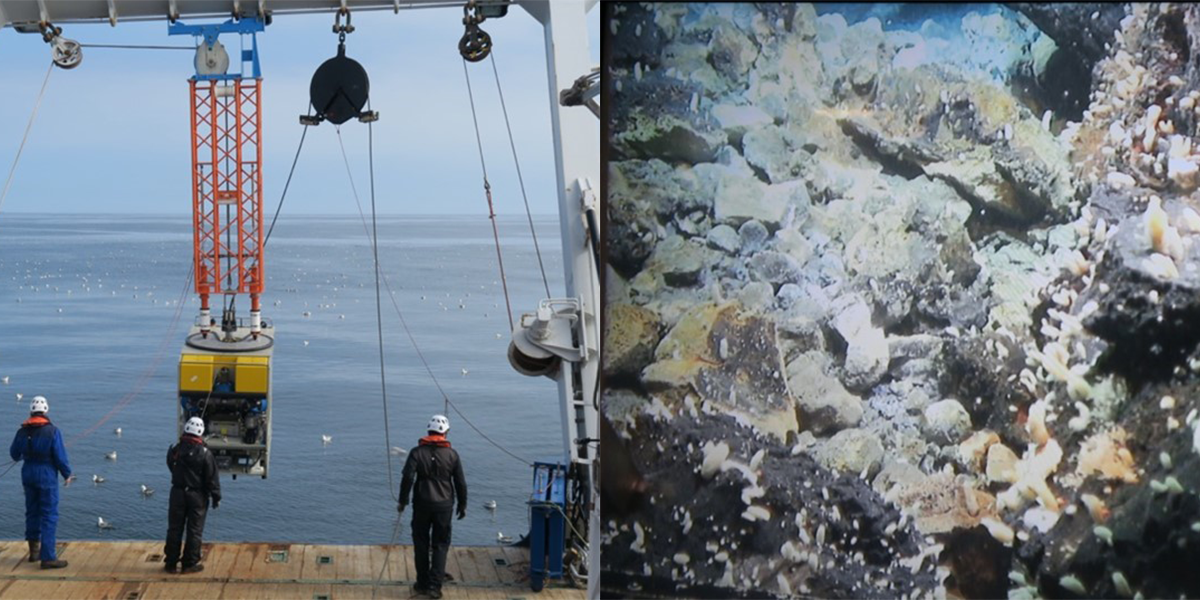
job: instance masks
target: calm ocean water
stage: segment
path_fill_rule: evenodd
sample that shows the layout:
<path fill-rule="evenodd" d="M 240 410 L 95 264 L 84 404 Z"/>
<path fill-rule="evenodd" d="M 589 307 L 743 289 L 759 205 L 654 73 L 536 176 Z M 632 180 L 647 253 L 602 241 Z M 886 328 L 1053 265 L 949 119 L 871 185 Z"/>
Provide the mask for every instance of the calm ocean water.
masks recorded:
<path fill-rule="evenodd" d="M 176 436 L 176 369 L 186 327 L 194 320 L 199 301 L 189 288 L 179 324 L 171 326 L 191 258 L 190 220 L 172 217 L 3 214 L 0 220 L 0 375 L 11 379 L 0 387 L 0 431 L 5 449 L 27 412 L 29 398 L 40 393 L 51 400 L 50 417 L 64 432 L 77 482 L 61 492 L 59 539 L 160 539 L 165 535 L 169 481 L 164 452 Z M 298 541 L 320 543 L 387 543 L 397 518 L 389 485 L 378 364 L 374 294 L 369 243 L 359 217 L 282 217 L 268 244 L 264 315 L 276 324 L 273 435 L 270 479 L 222 477 L 222 508 L 209 512 L 206 540 Z M 381 262 L 415 338 L 450 397 L 481 430 L 519 456 L 530 460 L 562 454 L 557 388 L 551 380 L 521 377 L 507 363 L 508 326 L 489 222 L 485 217 L 380 217 Z M 466 520 L 454 522 L 455 544 L 494 544 L 498 532 L 515 536 L 526 531 L 530 468 L 492 447 L 451 411 L 451 439 L 463 458 L 471 497 Z M 438 392 L 418 360 L 385 294 L 383 314 L 392 446 L 412 447 L 432 414 L 444 408 Z M 513 312 L 532 311 L 544 293 L 525 218 L 499 219 Z M 23 496 L 18 465 L 0 479 L 0 538 L 23 537 Z M 563 295 L 558 218 L 535 218 L 552 294 Z M 129 393 L 138 395 L 93 433 L 82 435 Z M 394 458 L 394 484 L 398 488 L 404 456 Z M 412 543 L 406 512 L 400 542 Z M 114 530 L 98 530 L 97 516 L 115 524 Z M 494 515 L 481 506 L 489 499 L 500 505 Z M 140 493 L 141 483 L 158 491 L 146 499 Z M 321 434 L 332 435 L 332 444 L 322 446 Z M 109 451 L 118 451 L 115 463 L 104 458 Z M 93 485 L 93 473 L 108 479 Z"/>

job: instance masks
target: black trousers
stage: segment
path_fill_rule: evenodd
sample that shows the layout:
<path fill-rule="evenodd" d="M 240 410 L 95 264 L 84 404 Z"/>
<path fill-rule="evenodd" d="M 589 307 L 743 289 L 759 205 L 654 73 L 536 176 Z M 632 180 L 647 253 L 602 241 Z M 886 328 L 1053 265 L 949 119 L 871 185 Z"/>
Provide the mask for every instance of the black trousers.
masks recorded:
<path fill-rule="evenodd" d="M 166 544 L 164 552 L 165 556 L 164 562 L 171 565 L 179 563 L 181 558 L 180 551 L 185 529 L 187 534 L 182 556 L 182 566 L 187 567 L 200 562 L 201 556 L 202 535 L 209 502 L 209 495 L 198 490 L 186 490 L 182 487 L 174 486 L 171 490 L 169 502 L 169 523 Z"/>
<path fill-rule="evenodd" d="M 424 508 L 414 507 L 412 520 L 415 561 L 417 572 L 417 586 L 439 591 L 443 584 L 447 554 L 451 540 L 453 506 L 442 508 Z"/>

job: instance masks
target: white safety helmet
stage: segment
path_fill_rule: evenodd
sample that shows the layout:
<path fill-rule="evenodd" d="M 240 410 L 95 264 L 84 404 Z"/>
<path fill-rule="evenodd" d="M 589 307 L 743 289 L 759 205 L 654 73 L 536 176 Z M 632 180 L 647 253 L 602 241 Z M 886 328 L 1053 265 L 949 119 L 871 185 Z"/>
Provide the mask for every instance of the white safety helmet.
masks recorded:
<path fill-rule="evenodd" d="M 184 426 L 184 432 L 188 434 L 199 436 L 203 435 L 205 428 L 203 420 L 197 417 L 190 417 Z"/>
<path fill-rule="evenodd" d="M 450 428 L 449 420 L 443 415 L 434 415 L 429 422 L 427 427 L 427 431 L 443 434 L 447 433 Z"/>
<path fill-rule="evenodd" d="M 31 402 L 30 409 L 30 413 L 47 413 L 49 409 L 47 398 L 39 395 L 34 397 Z"/>

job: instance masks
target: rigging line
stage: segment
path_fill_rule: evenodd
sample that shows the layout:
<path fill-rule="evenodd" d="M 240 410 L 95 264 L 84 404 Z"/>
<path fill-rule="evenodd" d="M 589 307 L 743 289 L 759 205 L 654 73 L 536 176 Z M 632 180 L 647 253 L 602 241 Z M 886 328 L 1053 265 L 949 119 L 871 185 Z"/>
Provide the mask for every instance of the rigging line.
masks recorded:
<path fill-rule="evenodd" d="M 293 162 L 274 215 L 263 243 L 265 247 L 270 237 L 280 213 L 296 167 L 305 139 L 309 126 L 304 126 L 297 150 L 294 157 Z M 308 111 L 311 116 L 312 106 L 310 102 Z"/>
<path fill-rule="evenodd" d="M 5 200 L 9 192 L 15 171 L 37 114 L 52 71 L 54 67 L 53 60 L 49 66 L 25 129 L 24 134 L 16 155 L 11 166 L 2 192 L 0 192 L 0 209 L 2 209 Z"/>
<path fill-rule="evenodd" d="M 380 281 L 380 268 L 378 246 L 374 172 L 373 167 L 373 124 L 368 122 L 368 147 L 372 226 L 372 247 L 373 251 L 377 317 L 377 330 L 379 353 L 379 358 L 385 434 L 385 450 L 388 467 L 389 490 L 394 500 L 398 500 L 394 482 L 390 436 L 390 422 L 388 414 L 388 404 L 384 355 L 384 348 L 382 328 Z"/>
<path fill-rule="evenodd" d="M 444 403 L 454 410 L 464 422 L 481 437 L 497 449 L 528 466 L 532 466 L 532 462 L 515 454 L 489 437 L 462 413 L 450 398 L 442 386 L 420 348 L 396 300 L 394 291 L 391 287 L 389 280 L 380 268 L 381 279 L 389 294 L 389 298 L 414 351 L 439 392 L 444 399 Z M 339 144 L 363 227 L 365 235 L 370 239 L 370 232 L 367 227 L 365 215 L 355 187 L 346 152 L 340 134 L 340 129 L 334 128 L 338 133 Z"/>
<path fill-rule="evenodd" d="M 180 296 L 177 302 L 176 311 L 165 336 L 158 349 L 158 354 L 149 368 L 143 372 L 135 386 L 134 390 L 125 395 L 112 409 L 89 428 L 72 437 L 65 445 L 69 447 L 76 441 L 85 438 L 127 406 L 138 395 L 155 372 L 165 355 L 166 346 L 174 336 L 174 331 L 178 324 L 183 308 L 184 301 L 191 286 L 194 269 L 194 264 L 193 269 L 189 269 L 188 276 Z"/>
<path fill-rule="evenodd" d="M 79 44 L 84 48 L 98 48 L 121 49 L 143 49 L 166 50 L 188 50 L 195 51 L 197 47 L 183 46 L 142 45 L 128 45 L 106 44 Z"/>
<path fill-rule="evenodd" d="M 390 573 L 390 566 L 389 561 L 391 550 L 395 546 L 400 530 L 402 521 L 399 514 L 397 515 L 390 544 L 386 546 L 386 549 L 383 564 L 380 569 L 379 574 L 375 580 L 372 589 L 372 599 L 374 600 L 378 587 L 382 580 L 385 570 Z"/>
<path fill-rule="evenodd" d="M 462 62 L 467 85 L 475 132 L 483 174 L 484 185 L 489 211 L 489 215 L 492 225 L 500 273 L 506 304 L 508 318 L 510 325 L 510 331 L 515 328 L 505 274 L 490 186 L 487 175 L 486 168 L 475 106 L 465 57 Z"/>
<path fill-rule="evenodd" d="M 494 49 L 490 54 L 491 63 L 508 134 L 511 149 L 529 224 L 531 234 L 547 298 L 551 297 L 548 281 L 540 248 L 533 221 L 521 170 L 518 159 L 510 123 L 496 65 Z"/>

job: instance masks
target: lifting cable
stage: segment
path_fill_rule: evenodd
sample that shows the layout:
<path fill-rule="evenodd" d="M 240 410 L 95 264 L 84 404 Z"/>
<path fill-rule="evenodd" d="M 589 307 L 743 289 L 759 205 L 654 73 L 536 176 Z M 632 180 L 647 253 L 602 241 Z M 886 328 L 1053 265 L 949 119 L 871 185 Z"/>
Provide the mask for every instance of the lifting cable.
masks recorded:
<path fill-rule="evenodd" d="M 414 351 L 440 394 L 444 400 L 444 406 L 452 409 L 473 430 L 481 437 L 497 449 L 527 466 L 532 466 L 532 462 L 515 454 L 488 436 L 471 421 L 466 416 L 450 398 L 442 386 L 420 348 L 408 325 L 395 297 L 395 293 L 386 275 L 380 270 L 380 277 L 389 294 L 390 300 Z M 356 204 L 358 208 L 366 236 L 370 239 L 364 212 L 356 190 L 353 177 L 340 133 L 340 129 L 336 128 L 339 145 Z M 369 148 L 369 152 L 373 152 L 373 148 Z"/>
<path fill-rule="evenodd" d="M 269 240 L 281 211 L 287 193 L 298 162 L 298 161 L 305 139 L 309 127 L 304 126 L 302 133 L 289 173 L 278 204 L 263 242 L 264 249 Z M 312 106 L 310 102 L 308 111 L 311 116 Z"/>
<path fill-rule="evenodd" d="M 50 75 L 54 68 L 53 60 L 49 66 L 25 129 L 24 135 L 20 144 L 16 155 L 11 166 L 2 192 L 0 192 L 0 208 L 2 208 L 10 188 L 15 171 L 32 127 L 45 92 Z"/>
<path fill-rule="evenodd" d="M 373 123 L 368 122 L 369 171 L 372 221 L 372 233 L 371 238 L 373 254 L 377 318 L 377 330 L 383 411 L 385 430 L 385 447 L 388 464 L 389 490 L 394 500 L 399 500 L 393 477 L 392 454 L 390 440 L 390 420 L 388 414 L 388 402 L 386 388 L 386 375 L 384 359 L 380 290 L 380 267 L 378 249 L 378 242 L 373 161 Z M 340 145 L 340 127 L 338 131 Z"/>
<path fill-rule="evenodd" d="M 463 61 L 464 74 L 466 78 L 468 92 L 483 175 L 484 187 L 492 226 L 501 279 L 505 297 L 508 318 L 510 325 L 510 331 L 515 328 L 505 274 L 497 228 L 490 186 L 487 175 L 477 117 L 465 57 Z"/>
<path fill-rule="evenodd" d="M 496 65 L 494 48 L 489 55 L 500 101 L 519 183 L 524 202 L 531 234 L 547 298 L 551 297 L 548 281 L 540 248 L 534 225 L 517 153 L 504 98 Z"/>

